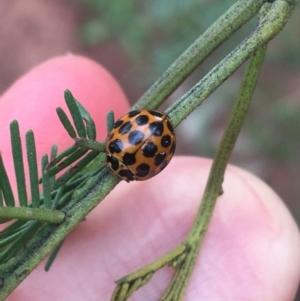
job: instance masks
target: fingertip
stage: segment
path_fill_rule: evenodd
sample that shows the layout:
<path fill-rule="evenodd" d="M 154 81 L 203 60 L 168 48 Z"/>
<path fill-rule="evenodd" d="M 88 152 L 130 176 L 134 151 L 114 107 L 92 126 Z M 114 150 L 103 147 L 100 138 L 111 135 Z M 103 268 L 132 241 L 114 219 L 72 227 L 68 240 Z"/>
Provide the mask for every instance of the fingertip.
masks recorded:
<path fill-rule="evenodd" d="M 118 83 L 106 69 L 97 63 L 85 57 L 73 55 L 57 57 L 49 60 L 31 70 L 14 83 L 3 95 L 0 102 L 1 108 L 1 127 L 7 119 L 17 119 L 25 124 L 34 126 L 37 120 L 41 121 L 58 121 L 55 111 L 56 107 L 61 106 L 64 110 L 66 107 L 63 97 L 63 94 L 66 89 L 70 90 L 76 99 L 82 103 L 98 122 L 99 129 L 103 134 L 106 112 L 111 109 L 115 110 L 117 115 L 128 111 L 128 102 L 124 93 Z"/>
<path fill-rule="evenodd" d="M 300 276 L 300 238 L 298 228 L 292 216 L 279 196 L 264 182 L 252 174 L 235 166 L 227 165 L 223 186 L 224 193 L 218 198 L 201 251 L 188 294 L 192 296 L 196 292 L 204 299 L 218 300 L 222 296 L 226 296 L 230 299 L 239 300 L 247 295 L 248 300 L 293 300 L 298 288 Z M 192 166 L 196 166 L 197 162 L 193 160 Z"/>
<path fill-rule="evenodd" d="M 21 139 L 24 140 L 25 133 L 31 128 L 34 132 L 37 149 L 37 156 L 38 162 L 44 153 L 49 153 L 50 149 L 53 144 L 58 144 L 60 151 L 72 145 L 73 141 L 68 135 L 61 124 L 56 114 L 56 108 L 61 107 L 68 113 L 64 99 L 64 93 L 65 89 L 69 89 L 73 95 L 90 113 L 96 124 L 98 141 L 106 136 L 106 114 L 108 110 L 114 110 L 117 117 L 123 114 L 128 110 L 129 106 L 127 99 L 123 91 L 117 82 L 109 72 L 103 67 L 97 63 L 85 57 L 74 55 L 67 55 L 51 59 L 34 68 L 24 75 L 11 86 L 2 96 L 0 100 L 0 133 L 1 149 L 6 167 L 14 187 L 15 183 L 13 175 L 13 162 L 11 152 L 9 128 L 10 122 L 15 119 L 19 122 Z"/>
<path fill-rule="evenodd" d="M 300 236 L 296 223 L 282 201 L 271 188 L 255 176 L 234 166 L 228 165 L 223 185 L 224 193 L 218 199 L 187 293 L 187 299 L 194 300 L 195 296 L 202 299 L 219 300 L 220 296 L 229 296 L 228 299 L 241 300 L 246 294 L 249 300 L 292 300 L 297 291 L 300 275 Z M 143 265 L 144 261 L 151 262 L 184 240 L 196 216 L 212 163 L 211 160 L 193 157 L 174 157 L 166 169 L 158 175 L 146 182 L 122 183 L 109 195 L 107 200 L 96 209 L 97 218 L 102 224 L 103 232 L 110 231 L 110 235 L 120 235 L 120 244 L 125 245 L 128 250 L 134 245 L 143 255 L 134 257 L 134 267 L 128 269 L 127 265 L 117 278 Z M 152 283 L 155 287 L 165 283 L 171 274 L 168 270 L 162 277 Z"/>
<path fill-rule="evenodd" d="M 55 262 L 55 266 L 47 277 L 49 284 L 45 290 L 55 292 L 55 297 L 70 296 L 85 298 L 86 290 L 80 290 L 82 281 L 88 279 L 88 289 L 90 294 L 108 299 L 111 295 L 114 288 L 114 281 L 159 258 L 184 240 L 195 218 L 206 183 L 212 160 L 193 157 L 174 157 L 168 167 L 158 175 L 148 181 L 127 183 L 121 182 L 98 207 L 89 214 L 86 222 L 79 225 L 69 236 Z M 279 300 L 292 300 L 299 283 L 299 233 L 294 221 L 278 196 L 265 184 L 254 176 L 234 166 L 228 166 L 223 187 L 225 192 L 218 200 L 185 296 L 186 300 Z M 163 269 L 144 287 L 137 292 L 133 298 L 147 300 L 160 299 L 175 272 L 170 269 Z M 31 289 L 45 282 L 41 264 L 16 291 L 29 298 Z M 46 294 L 38 291 L 37 294 Z"/>

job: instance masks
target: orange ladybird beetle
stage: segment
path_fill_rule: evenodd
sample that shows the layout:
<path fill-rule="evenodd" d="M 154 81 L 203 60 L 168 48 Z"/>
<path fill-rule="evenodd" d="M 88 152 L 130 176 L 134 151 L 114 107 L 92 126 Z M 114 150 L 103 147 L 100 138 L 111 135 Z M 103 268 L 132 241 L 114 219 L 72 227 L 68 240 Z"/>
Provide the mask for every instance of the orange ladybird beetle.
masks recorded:
<path fill-rule="evenodd" d="M 161 172 L 168 164 L 173 156 L 176 145 L 176 137 L 174 128 L 169 118 L 165 113 L 153 110 L 147 110 L 143 109 L 129 112 L 118 120 L 115 123 L 106 140 L 107 165 L 114 175 L 128 182 L 136 180 L 142 181 L 150 178 Z"/>

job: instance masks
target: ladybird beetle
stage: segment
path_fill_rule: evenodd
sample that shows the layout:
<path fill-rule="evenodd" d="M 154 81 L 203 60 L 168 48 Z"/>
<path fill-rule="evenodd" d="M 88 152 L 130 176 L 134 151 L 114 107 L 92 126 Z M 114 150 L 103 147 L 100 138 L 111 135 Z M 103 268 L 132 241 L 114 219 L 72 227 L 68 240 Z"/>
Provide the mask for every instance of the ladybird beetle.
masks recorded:
<path fill-rule="evenodd" d="M 136 180 L 142 181 L 151 178 L 163 170 L 168 164 L 173 156 L 176 145 L 176 137 L 174 128 L 169 118 L 165 113 L 153 110 L 143 110 L 132 111 L 125 115 L 115 122 L 113 128 L 108 135 L 106 141 L 107 165 L 114 175 L 128 182 Z"/>

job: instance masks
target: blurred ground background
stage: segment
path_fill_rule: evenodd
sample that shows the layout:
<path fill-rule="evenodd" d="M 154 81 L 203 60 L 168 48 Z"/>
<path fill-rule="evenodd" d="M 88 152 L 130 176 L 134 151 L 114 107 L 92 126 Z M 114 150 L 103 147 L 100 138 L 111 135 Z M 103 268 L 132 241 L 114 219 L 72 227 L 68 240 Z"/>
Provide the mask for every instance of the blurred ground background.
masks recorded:
<path fill-rule="evenodd" d="M 233 4 L 235 0 L 185 0 L 154 0 L 150 1 L 136 0 L 121 1 L 111 0 L 0 0 L 0 94 L 22 74 L 47 59 L 70 52 L 87 56 L 101 63 L 114 75 L 123 87 L 130 100 L 134 103 L 169 65 L 217 18 Z M 262 72 L 248 116 L 235 149 L 231 162 L 256 174 L 269 184 L 285 201 L 299 224 L 300 220 L 300 162 L 299 158 L 300 138 L 300 10 L 298 5 L 290 21 L 281 33 L 270 44 Z M 212 157 L 215 151 L 231 110 L 240 82 L 243 70 L 239 70 L 206 100 L 204 104 L 186 119 L 177 129 L 179 144 L 175 154 L 182 154 Z M 197 82 L 223 57 L 241 41 L 254 28 L 256 19 L 252 21 L 240 30 L 202 65 L 194 73 L 169 99 L 166 106 L 176 100 Z"/>

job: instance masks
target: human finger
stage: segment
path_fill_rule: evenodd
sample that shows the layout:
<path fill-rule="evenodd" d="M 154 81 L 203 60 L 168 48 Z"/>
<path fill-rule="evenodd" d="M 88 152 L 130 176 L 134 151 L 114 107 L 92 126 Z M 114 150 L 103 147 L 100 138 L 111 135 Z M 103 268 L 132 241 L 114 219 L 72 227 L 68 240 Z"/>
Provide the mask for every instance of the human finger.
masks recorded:
<path fill-rule="evenodd" d="M 128 111 L 129 105 L 125 95 L 117 82 L 107 70 L 92 60 L 83 57 L 72 55 L 68 55 L 49 60 L 31 70 L 14 83 L 0 98 L 0 150 L 14 191 L 16 191 L 16 181 L 14 175 L 14 170 L 10 143 L 9 124 L 14 119 L 18 120 L 20 128 L 20 135 L 23 142 L 23 151 L 25 147 L 24 139 L 26 131 L 30 129 L 34 131 L 37 152 L 38 163 L 44 153 L 49 153 L 53 144 L 58 144 L 60 151 L 72 145 L 72 140 L 62 126 L 56 114 L 56 108 L 60 106 L 67 112 L 67 110 L 63 97 L 64 90 L 68 88 L 90 113 L 92 117 L 96 122 L 97 134 L 99 140 L 105 138 L 106 134 L 106 113 L 110 110 L 114 110 L 116 118 Z M 25 164 L 25 169 L 27 174 L 27 168 Z"/>
<path fill-rule="evenodd" d="M 79 225 L 68 237 L 53 266 L 47 275 L 43 270 L 43 264 L 36 269 L 13 294 L 10 300 L 22 296 L 22 300 L 32 300 L 32 292 L 37 286 L 42 289 L 35 290 L 35 299 L 62 300 L 66 298 L 81 300 L 94 299 L 109 300 L 115 286 L 114 281 L 153 261 L 166 253 L 184 240 L 195 218 L 211 165 L 211 160 L 192 157 L 175 157 L 164 171 L 152 179 L 142 182 L 120 183 L 102 203 L 88 215 L 87 220 Z M 298 287 L 300 271 L 300 243 L 298 229 L 290 214 L 280 199 L 269 187 L 256 177 L 234 166 L 228 166 L 223 187 L 225 192 L 219 198 L 185 296 L 184 301 L 202 300 L 272 300 L 285 301 L 292 300 Z M 157 273 L 150 282 L 133 296 L 131 300 L 158 300 L 174 274 L 172 268 L 166 267 Z"/>

